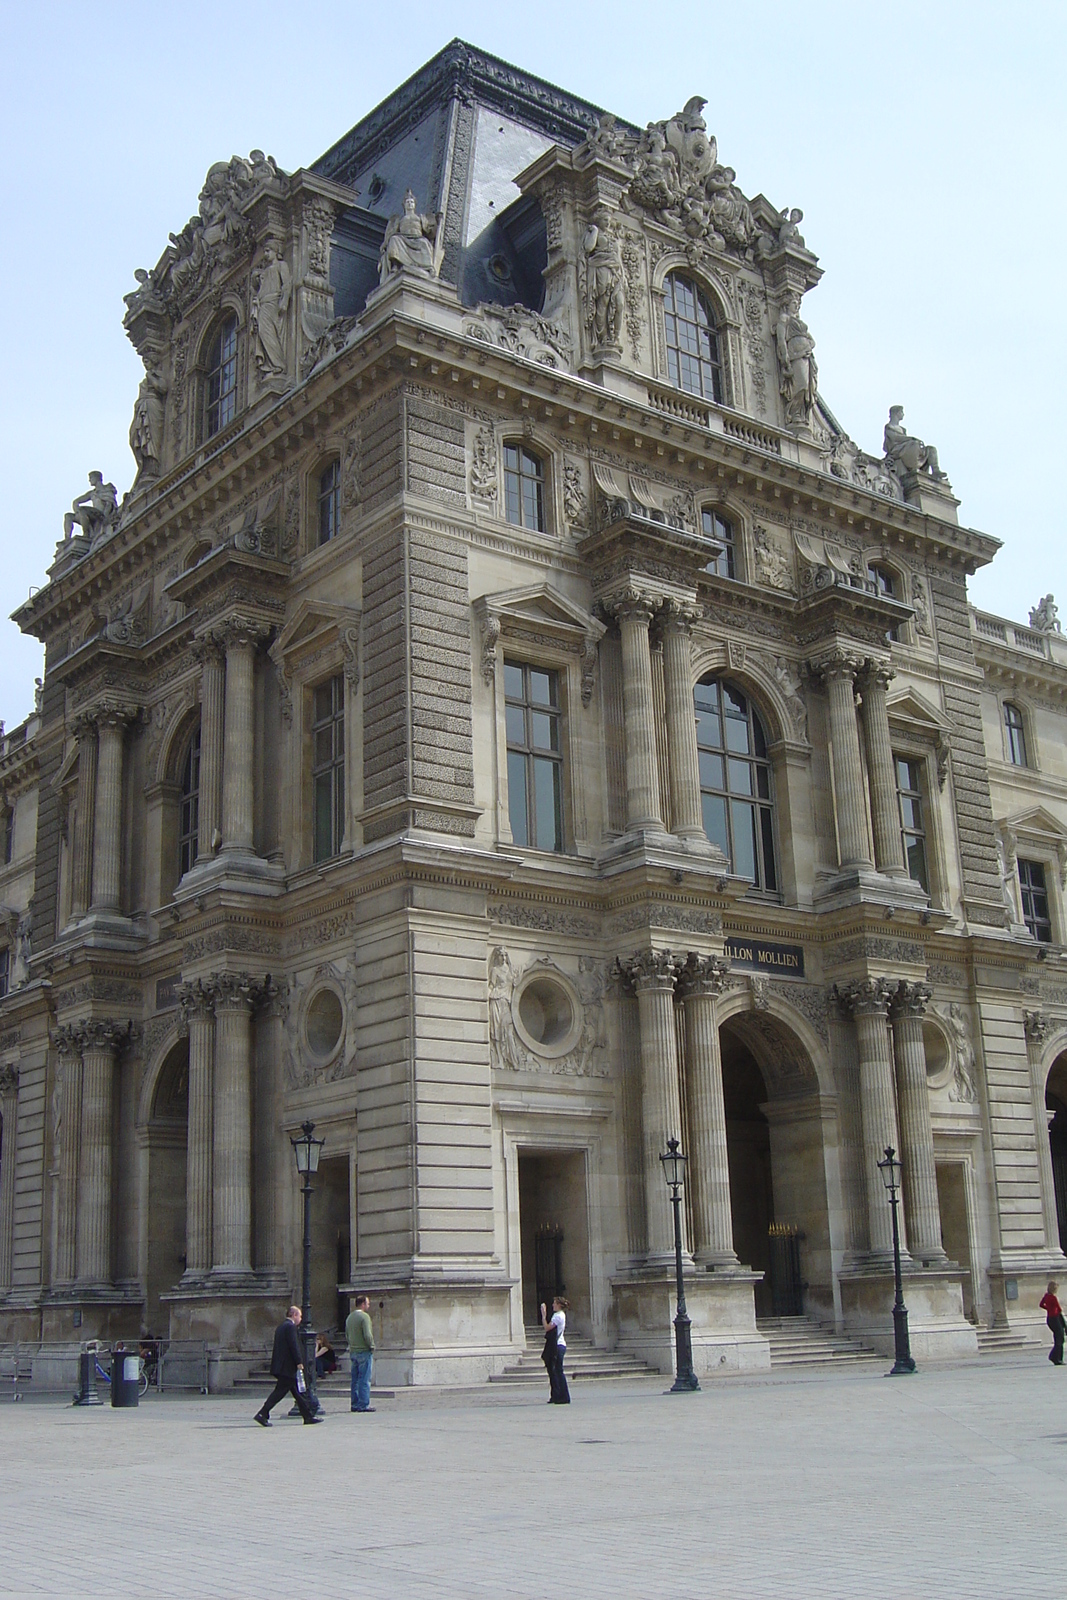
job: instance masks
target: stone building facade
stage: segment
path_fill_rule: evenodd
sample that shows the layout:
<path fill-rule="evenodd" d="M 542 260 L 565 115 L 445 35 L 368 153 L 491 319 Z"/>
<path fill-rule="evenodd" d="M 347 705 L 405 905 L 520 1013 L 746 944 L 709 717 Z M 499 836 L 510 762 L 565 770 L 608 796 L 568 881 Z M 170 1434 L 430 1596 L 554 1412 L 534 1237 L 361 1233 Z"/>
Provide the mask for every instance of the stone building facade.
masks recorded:
<path fill-rule="evenodd" d="M 288 175 L 260 151 L 211 167 L 195 215 L 127 298 L 126 330 L 146 364 L 129 437 L 139 471 L 123 503 L 99 473 L 73 505 L 45 584 L 15 616 L 47 649 L 36 715 L 2 742 L 4 999 L 0 1000 L 0 1340 L 154 1333 L 208 1341 L 218 1384 L 249 1366 L 297 1281 L 299 1211 L 289 1136 L 309 1116 L 326 1140 L 314 1204 L 314 1316 L 332 1325 L 344 1286 L 367 1286 L 379 1304 L 382 1378 L 392 1382 L 474 1381 L 513 1359 L 542 1294 L 564 1284 L 580 1329 L 670 1370 L 673 1232 L 659 1156 L 675 1134 L 689 1155 L 684 1252 L 698 1372 L 768 1365 L 760 1317 L 799 1309 L 890 1348 L 891 1218 L 877 1162 L 887 1145 L 902 1152 L 906 1294 L 918 1356 L 975 1353 L 980 1328 L 1038 1329 L 1041 1282 L 1063 1262 L 1067 1120 L 1067 774 L 1064 739 L 1067 656 L 1049 598 L 1026 630 L 969 608 L 966 577 L 995 556 L 997 541 L 963 526 L 937 456 L 891 411 L 882 458 L 861 452 L 823 402 L 802 298 L 822 274 L 792 211 L 743 194 L 708 130 L 699 98 L 643 131 L 456 42 L 308 168 Z"/>

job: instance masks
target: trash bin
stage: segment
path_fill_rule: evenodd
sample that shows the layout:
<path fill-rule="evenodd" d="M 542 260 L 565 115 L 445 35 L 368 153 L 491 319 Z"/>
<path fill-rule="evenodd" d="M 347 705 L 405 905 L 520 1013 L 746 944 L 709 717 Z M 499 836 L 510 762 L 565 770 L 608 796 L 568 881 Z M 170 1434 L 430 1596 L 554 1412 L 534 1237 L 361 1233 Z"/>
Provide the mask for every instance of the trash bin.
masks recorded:
<path fill-rule="evenodd" d="M 111 1405 L 115 1408 L 137 1406 L 139 1402 L 140 1358 L 136 1353 L 131 1354 L 120 1347 L 113 1352 L 111 1383 Z"/>

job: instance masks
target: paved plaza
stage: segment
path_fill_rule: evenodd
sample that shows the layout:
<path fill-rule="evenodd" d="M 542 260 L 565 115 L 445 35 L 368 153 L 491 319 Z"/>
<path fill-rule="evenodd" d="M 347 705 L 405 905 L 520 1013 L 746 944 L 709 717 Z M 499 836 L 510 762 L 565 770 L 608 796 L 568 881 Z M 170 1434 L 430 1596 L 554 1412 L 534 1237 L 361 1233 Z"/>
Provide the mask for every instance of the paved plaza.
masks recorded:
<path fill-rule="evenodd" d="M 374 1600 L 618 1596 L 751 1600 L 773 1593 L 777 1600 L 933 1600 L 941 1595 L 993 1600 L 1063 1593 L 1064 1468 L 1067 1463 L 1067 1372 L 1054 1371 L 1040 1352 L 1010 1361 L 988 1361 L 892 1381 L 868 1372 L 719 1380 L 693 1396 L 665 1396 L 661 1382 L 576 1387 L 571 1409 L 548 1408 L 541 1393 L 483 1390 L 380 1398 L 375 1414 L 356 1418 L 331 1395 L 325 1424 L 310 1431 L 279 1413 L 270 1433 L 253 1426 L 254 1398 L 152 1397 L 132 1411 L 76 1410 L 55 1400 L 0 1401 L 0 1447 L 5 1465 L 0 1526 L 0 1594 L 77 1596 L 266 1596 L 291 1591 Z"/>

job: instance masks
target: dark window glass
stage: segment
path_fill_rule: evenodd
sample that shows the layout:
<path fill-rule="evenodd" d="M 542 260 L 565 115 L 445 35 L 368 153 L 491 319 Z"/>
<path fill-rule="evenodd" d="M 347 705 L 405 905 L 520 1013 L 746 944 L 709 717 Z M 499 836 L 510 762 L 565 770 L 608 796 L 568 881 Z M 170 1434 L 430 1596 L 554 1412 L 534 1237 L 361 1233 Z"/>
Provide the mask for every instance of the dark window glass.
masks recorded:
<path fill-rule="evenodd" d="M 515 444 L 504 444 L 505 518 L 513 524 L 537 531 L 544 532 L 544 470 L 541 460 L 523 447 Z"/>
<path fill-rule="evenodd" d="M 1021 891 L 1023 920 L 1030 934 L 1042 943 L 1052 943 L 1052 932 L 1045 869 L 1042 863 L 1019 858 L 1018 863 L 1018 873 Z"/>
<path fill-rule="evenodd" d="M 0 998 L 5 997 L 9 991 L 10 967 L 10 949 L 3 949 L 0 953 Z"/>
<path fill-rule="evenodd" d="M 3 864 L 10 864 L 13 859 L 15 812 L 13 806 L 4 809 L 3 818 Z"/>
<path fill-rule="evenodd" d="M 335 460 L 328 465 L 319 477 L 318 486 L 318 542 L 320 546 L 333 539 L 338 532 L 340 503 L 340 462 Z"/>
<path fill-rule="evenodd" d="M 312 748 L 313 825 L 314 829 L 313 860 L 323 861 L 339 854 L 344 831 L 344 679 L 340 674 L 315 688 L 313 696 Z"/>
<path fill-rule="evenodd" d="M 665 318 L 668 370 L 672 383 L 689 392 L 718 403 L 722 402 L 722 387 L 718 337 L 710 305 L 694 284 L 682 276 L 672 274 L 666 279 Z"/>
<path fill-rule="evenodd" d="M 505 662 L 505 700 L 509 817 L 515 844 L 559 853 L 563 848 L 563 781 L 562 722 L 558 673 L 510 661 Z"/>
<path fill-rule="evenodd" d="M 236 317 L 230 316 L 221 326 L 210 348 L 207 364 L 205 434 L 209 438 L 223 429 L 236 415 L 237 386 L 238 325 Z"/>
<path fill-rule="evenodd" d="M 921 781 L 921 763 L 895 756 L 895 766 L 905 863 L 910 877 L 921 885 L 924 891 L 930 893 Z"/>
<path fill-rule="evenodd" d="M 764 730 L 758 714 L 743 693 L 728 683 L 710 677 L 697 684 L 694 695 L 704 827 L 709 840 L 722 848 L 736 874 L 748 878 L 757 889 L 778 890 L 773 815 L 773 784 Z"/>
<path fill-rule="evenodd" d="M 898 582 L 894 573 L 880 564 L 869 564 L 867 570 L 868 580 L 874 585 L 875 591 L 881 598 L 899 599 Z M 899 641 L 899 629 L 895 626 L 886 631 L 890 640 Z"/>
<path fill-rule="evenodd" d="M 720 576 L 731 578 L 735 578 L 735 537 L 733 524 L 709 508 L 704 508 L 701 512 L 703 533 L 722 546 L 721 554 L 708 563 L 705 570 Z"/>
<path fill-rule="evenodd" d="M 1025 767 L 1029 765 L 1023 716 L 1019 707 L 1007 701 L 1004 705 L 1004 716 L 1010 762 L 1015 765 Z"/>
<path fill-rule="evenodd" d="M 179 813 L 179 878 L 189 871 L 195 863 L 198 851 L 198 819 L 201 734 L 198 726 L 191 739 L 182 771 Z"/>

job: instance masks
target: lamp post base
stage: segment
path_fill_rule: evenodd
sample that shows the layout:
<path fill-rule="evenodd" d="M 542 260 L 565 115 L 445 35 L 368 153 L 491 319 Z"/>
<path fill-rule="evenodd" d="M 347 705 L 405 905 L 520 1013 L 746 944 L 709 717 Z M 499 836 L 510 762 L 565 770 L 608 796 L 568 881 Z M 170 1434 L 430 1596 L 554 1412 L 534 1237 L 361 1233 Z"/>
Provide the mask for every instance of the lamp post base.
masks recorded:
<path fill-rule="evenodd" d="M 910 1353 L 910 1342 L 908 1328 L 908 1313 L 901 1299 L 893 1308 L 895 1357 L 894 1365 L 887 1376 L 910 1375 L 916 1373 L 916 1364 Z"/>
<path fill-rule="evenodd" d="M 693 1366 L 691 1334 L 691 1324 L 688 1316 L 683 1309 L 674 1318 L 676 1357 L 676 1379 L 668 1393 L 678 1393 L 698 1391 L 700 1387 Z"/>

